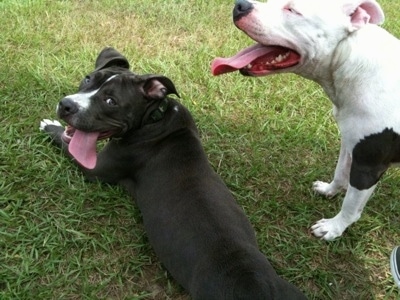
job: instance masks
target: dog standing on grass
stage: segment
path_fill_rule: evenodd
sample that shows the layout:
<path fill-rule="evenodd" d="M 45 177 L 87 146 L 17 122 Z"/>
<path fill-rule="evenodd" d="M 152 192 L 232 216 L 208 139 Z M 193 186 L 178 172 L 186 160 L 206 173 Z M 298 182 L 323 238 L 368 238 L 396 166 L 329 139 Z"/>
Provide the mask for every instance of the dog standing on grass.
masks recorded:
<path fill-rule="evenodd" d="M 312 226 L 313 235 L 326 240 L 332 240 L 340 236 L 347 227 L 359 219 L 364 207 L 374 190 L 380 178 L 391 165 L 400 162 L 400 41 L 378 25 L 384 21 L 383 11 L 375 0 L 268 0 L 267 4 L 255 1 L 237 0 L 233 12 L 233 18 L 236 26 L 257 42 L 254 46 L 243 50 L 233 57 L 228 59 L 218 58 L 212 62 L 212 73 L 216 75 L 237 70 L 248 76 L 262 76 L 286 72 L 291 72 L 312 80 L 320 84 L 334 105 L 333 112 L 341 133 L 341 148 L 333 180 L 329 183 L 318 181 L 314 182 L 313 189 L 317 192 L 328 197 L 332 197 L 342 190 L 347 190 L 339 213 L 331 219 L 322 219 Z"/>
<path fill-rule="evenodd" d="M 307 299 L 296 287 L 278 276 L 265 256 L 259 251 L 253 229 L 243 211 L 221 179 L 213 170 L 202 147 L 195 123 L 187 109 L 168 95 L 178 94 L 172 81 L 165 76 L 155 75 L 138 75 L 129 71 L 129 64 L 125 57 L 112 48 L 105 48 L 97 58 L 94 71 L 84 78 L 80 85 L 78 93 L 63 98 L 58 104 L 57 115 L 68 124 L 66 131 L 59 122 L 46 119 L 41 122 L 41 129 L 49 134 L 57 145 L 76 160 L 88 179 L 120 184 L 126 188 L 135 200 L 142 214 L 145 229 L 151 244 L 160 260 L 171 274 L 190 294 L 195 299 L 209 300 L 236 299 L 260 300 L 271 299 Z M 106 138 L 111 138 L 102 151 L 96 154 L 96 140 Z"/>

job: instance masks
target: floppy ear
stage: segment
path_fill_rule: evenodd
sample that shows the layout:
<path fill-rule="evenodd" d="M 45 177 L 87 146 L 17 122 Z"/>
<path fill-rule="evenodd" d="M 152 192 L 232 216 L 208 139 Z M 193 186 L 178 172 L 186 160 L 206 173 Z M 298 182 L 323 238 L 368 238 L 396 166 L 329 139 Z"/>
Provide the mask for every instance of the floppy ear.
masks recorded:
<path fill-rule="evenodd" d="M 164 76 L 160 76 L 156 75 L 148 78 L 145 82 L 143 86 L 144 94 L 145 92 L 146 97 L 153 99 L 164 99 L 167 95 L 171 94 L 175 94 L 176 96 L 180 97 L 172 81 L 168 78 Z"/>
<path fill-rule="evenodd" d="M 121 54 L 118 51 L 111 47 L 105 47 L 100 53 L 96 60 L 95 67 L 95 71 L 102 69 L 113 66 L 121 67 L 124 68 L 129 69 L 130 66 L 128 60 Z"/>
<path fill-rule="evenodd" d="M 345 12 L 350 16 L 351 20 L 351 24 L 350 31 L 354 31 L 359 29 L 369 23 L 372 24 L 377 24 L 379 25 L 383 23 L 384 19 L 384 14 L 382 9 L 378 3 L 374 0 L 366 0 L 360 1 L 354 1 L 350 4 L 345 6 Z"/>

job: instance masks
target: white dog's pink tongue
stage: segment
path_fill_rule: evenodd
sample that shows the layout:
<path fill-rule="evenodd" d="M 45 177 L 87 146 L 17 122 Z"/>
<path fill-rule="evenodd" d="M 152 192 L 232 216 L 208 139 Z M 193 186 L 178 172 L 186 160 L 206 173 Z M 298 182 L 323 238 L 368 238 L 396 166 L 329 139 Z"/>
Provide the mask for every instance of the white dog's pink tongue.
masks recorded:
<path fill-rule="evenodd" d="M 68 147 L 69 151 L 73 157 L 77 160 L 79 164 L 88 169 L 92 169 L 96 166 L 97 158 L 96 147 L 96 143 L 100 132 L 84 132 L 76 130 L 73 135 Z"/>
<path fill-rule="evenodd" d="M 256 44 L 256 45 L 246 48 L 241 51 L 234 56 L 229 58 L 217 58 L 212 61 L 211 68 L 212 74 L 216 76 L 222 74 L 235 71 L 245 67 L 246 66 L 256 59 L 264 55 L 268 54 L 271 50 L 271 48 L 260 45 L 261 44 Z"/>

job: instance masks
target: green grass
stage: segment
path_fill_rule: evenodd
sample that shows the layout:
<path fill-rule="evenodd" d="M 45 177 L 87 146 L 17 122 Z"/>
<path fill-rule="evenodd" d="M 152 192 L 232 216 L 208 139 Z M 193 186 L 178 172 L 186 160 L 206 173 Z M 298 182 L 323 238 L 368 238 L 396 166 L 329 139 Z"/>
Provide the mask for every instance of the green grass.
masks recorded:
<path fill-rule="evenodd" d="M 339 240 L 328 243 L 314 238 L 308 231 L 313 222 L 323 217 L 332 217 L 340 208 L 342 196 L 327 200 L 314 194 L 310 188 L 313 180 L 331 180 L 339 148 L 338 130 L 331 116 L 331 105 L 320 88 L 314 83 L 293 75 L 286 75 L 264 78 L 247 78 L 235 73 L 213 78 L 210 73 L 210 62 L 214 57 L 231 55 L 253 42 L 233 26 L 231 19 L 232 1 L 217 0 L 212 2 L 200 0 L 180 1 L 144 0 L 60 1 L 0 0 L 0 57 L 1 61 L 0 84 L 0 299 L 187 299 L 186 294 L 168 274 L 152 251 L 143 228 L 139 210 L 121 188 L 86 182 L 76 167 L 56 149 L 38 129 L 41 118 L 55 118 L 55 105 L 62 96 L 74 92 L 80 79 L 92 69 L 98 52 L 105 46 L 113 46 L 125 55 L 137 73 L 162 73 L 174 81 L 182 97 L 182 101 L 191 111 L 196 120 L 211 163 L 232 191 L 254 226 L 260 246 L 280 275 L 298 286 L 312 299 L 398 299 L 400 295 L 392 280 L 389 270 L 389 257 L 392 247 L 400 243 L 400 174 L 393 169 L 383 178 L 359 222 L 349 228 Z M 387 19 L 384 27 L 400 37 L 399 4 L 397 0 L 381 0 Z"/>

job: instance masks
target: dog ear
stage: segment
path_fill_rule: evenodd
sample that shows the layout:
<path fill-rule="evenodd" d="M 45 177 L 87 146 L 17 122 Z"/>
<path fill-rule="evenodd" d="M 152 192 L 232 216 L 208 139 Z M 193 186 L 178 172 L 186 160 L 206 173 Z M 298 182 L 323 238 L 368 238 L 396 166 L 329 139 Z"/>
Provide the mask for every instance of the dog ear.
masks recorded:
<path fill-rule="evenodd" d="M 167 95 L 171 94 L 175 94 L 178 97 L 180 97 L 172 81 L 168 78 L 164 76 L 152 76 L 147 79 L 146 80 L 143 86 L 144 92 L 147 97 L 153 99 L 164 99 Z"/>
<path fill-rule="evenodd" d="M 95 70 L 97 71 L 108 67 L 115 66 L 124 68 L 129 69 L 130 66 L 128 60 L 121 54 L 118 51 L 111 47 L 105 47 L 100 53 L 96 60 L 95 66 Z"/>
<path fill-rule="evenodd" d="M 351 32 L 359 29 L 369 23 L 374 24 L 382 24 L 384 20 L 384 14 L 382 9 L 378 3 L 374 0 L 361 0 L 363 1 L 358 1 L 347 6 L 345 10 L 351 19 L 351 25 L 350 30 Z"/>

